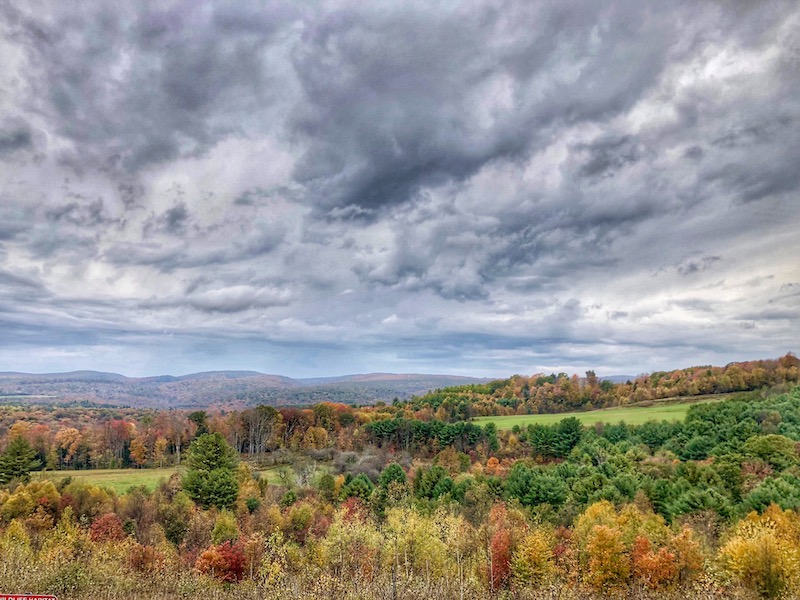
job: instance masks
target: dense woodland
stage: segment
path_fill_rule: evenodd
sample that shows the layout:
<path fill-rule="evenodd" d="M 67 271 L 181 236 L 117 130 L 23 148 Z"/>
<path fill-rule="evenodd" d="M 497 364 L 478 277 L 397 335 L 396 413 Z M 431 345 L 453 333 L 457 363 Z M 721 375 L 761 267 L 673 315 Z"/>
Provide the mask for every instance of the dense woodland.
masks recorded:
<path fill-rule="evenodd" d="M 778 389 L 761 389 L 716 402 L 695 404 L 683 422 L 582 426 L 577 419 L 510 430 L 437 418 L 449 395 L 460 397 L 465 389 L 440 391 L 407 403 L 361 408 L 324 403 L 309 409 L 258 408 L 227 412 L 4 407 L 0 413 L 3 448 L 0 458 L 0 588 L 55 593 L 64 598 L 129 597 L 294 597 L 443 598 L 628 596 L 633 597 L 776 597 L 800 594 L 800 387 L 784 389 L 797 375 L 797 361 L 791 356 L 738 370 L 765 374 Z M 58 476 L 58 469 L 127 466 L 148 467 L 179 463 L 183 468 L 153 491 L 136 487 L 123 495 Z M 731 375 L 726 369 L 682 370 L 683 376 L 648 376 L 652 389 L 683 386 Z M 513 378 L 490 391 L 474 389 L 477 406 L 499 391 L 501 400 L 521 378 Z M 271 484 L 260 469 L 282 464 L 280 482 Z M 528 389 L 560 384 L 558 375 L 550 382 L 527 379 Z M 577 385 L 592 391 L 590 376 Z"/>

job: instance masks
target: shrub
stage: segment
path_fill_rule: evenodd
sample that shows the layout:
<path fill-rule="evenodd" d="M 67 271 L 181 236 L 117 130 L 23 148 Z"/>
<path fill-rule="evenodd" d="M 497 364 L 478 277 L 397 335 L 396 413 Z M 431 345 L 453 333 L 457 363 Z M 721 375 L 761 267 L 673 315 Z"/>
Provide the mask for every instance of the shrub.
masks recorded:
<path fill-rule="evenodd" d="M 144 545 L 137 543 L 131 547 L 129 555 L 129 563 L 132 569 L 138 572 L 150 572 L 157 571 L 163 564 L 165 560 L 164 554 L 157 548 L 151 545 Z"/>
<path fill-rule="evenodd" d="M 212 531 L 212 542 L 215 544 L 220 544 L 226 541 L 234 541 L 239 537 L 239 533 L 235 516 L 229 511 L 223 509 L 216 518 L 214 527 Z"/>
<path fill-rule="evenodd" d="M 96 543 L 100 542 L 119 541 L 128 536 L 123 528 L 123 525 L 119 517 L 114 513 L 107 513 L 94 521 L 91 526 L 89 531 L 90 539 Z"/>
<path fill-rule="evenodd" d="M 244 574 L 245 566 L 245 559 L 244 550 L 241 544 L 228 541 L 221 544 L 209 547 L 198 558 L 195 564 L 195 568 L 199 573 L 206 574 L 226 582 L 235 582 L 241 580 Z"/>

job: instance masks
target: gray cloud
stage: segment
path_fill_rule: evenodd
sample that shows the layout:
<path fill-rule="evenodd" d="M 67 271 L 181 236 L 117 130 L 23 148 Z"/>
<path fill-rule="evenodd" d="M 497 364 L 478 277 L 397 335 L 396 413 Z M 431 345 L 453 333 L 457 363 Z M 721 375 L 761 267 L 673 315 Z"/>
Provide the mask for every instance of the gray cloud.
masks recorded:
<path fill-rule="evenodd" d="M 637 142 L 629 136 L 624 136 L 619 138 L 603 139 L 596 140 L 589 144 L 578 145 L 578 151 L 587 153 L 587 159 L 579 170 L 582 176 L 589 178 L 613 177 L 616 171 L 639 160 L 643 150 Z"/>
<path fill-rule="evenodd" d="M 295 11 L 282 9 L 258 20 L 260 26 L 243 18 L 235 18 L 227 8 L 207 11 L 197 3 L 176 2 L 160 6 L 103 4 L 66 8 L 54 4 L 48 19 L 6 6 L 5 13 L 14 36 L 25 43 L 37 76 L 35 93 L 29 99 L 56 124 L 58 134 L 80 146 L 83 152 L 65 151 L 61 158 L 77 168 L 116 157 L 128 171 L 136 171 L 146 166 L 204 152 L 219 140 L 242 129 L 241 122 L 215 118 L 226 110 L 246 111 L 269 99 L 267 70 L 261 59 L 264 47 L 279 26 Z"/>
<path fill-rule="evenodd" d="M 719 256 L 708 256 L 697 259 L 689 259 L 676 266 L 677 271 L 682 275 L 691 275 L 708 269 L 718 262 L 722 260 Z"/>
<path fill-rule="evenodd" d="M 31 131 L 27 128 L 23 126 L 17 128 L 7 129 L 0 129 L 0 156 L 11 154 L 20 150 L 31 148 L 33 144 Z"/>
<path fill-rule="evenodd" d="M 28 364 L 94 368 L 99 356 L 132 355 L 114 370 L 160 368 L 169 352 L 188 370 L 226 366 L 312 375 L 358 370 L 444 371 L 502 375 L 548 368 L 621 372 L 783 354 L 797 340 L 797 278 L 800 121 L 798 32 L 800 13 L 794 3 L 775 1 L 759 5 L 635 2 L 521 2 L 326 4 L 173 1 L 155 5 L 100 2 L 82 7 L 47 1 L 35 7 L 5 4 L 0 8 L 1 112 L 10 116 L 0 123 L 0 306 L 9 349 L 0 359 L 25 367 L 12 352 L 14 344 L 40 349 Z"/>
<path fill-rule="evenodd" d="M 523 3 L 505 5 L 503 12 L 485 5 L 466 17 L 446 12 L 433 15 L 420 11 L 337 11 L 314 23 L 300 52 L 295 52 L 295 63 L 308 103 L 296 118 L 298 129 L 311 143 L 298 165 L 296 177 L 310 186 L 315 201 L 326 208 L 354 205 L 371 209 L 411 199 L 421 188 L 469 178 L 489 162 L 523 156 L 537 148 L 551 129 L 599 119 L 609 119 L 629 107 L 658 77 L 666 65 L 666 53 L 678 33 L 666 17 L 632 3 L 624 9 L 628 26 L 610 33 L 597 29 L 607 10 L 601 5 L 559 5 L 531 7 Z M 652 35 L 647 46 L 640 44 L 642 35 Z"/>

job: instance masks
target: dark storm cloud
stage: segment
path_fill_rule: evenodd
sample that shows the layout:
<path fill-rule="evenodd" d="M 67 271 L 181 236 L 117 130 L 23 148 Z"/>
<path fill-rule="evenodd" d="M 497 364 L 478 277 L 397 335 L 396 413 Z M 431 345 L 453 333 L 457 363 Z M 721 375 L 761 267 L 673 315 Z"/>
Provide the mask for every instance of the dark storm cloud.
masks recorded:
<path fill-rule="evenodd" d="M 31 148 L 33 144 L 31 130 L 25 127 L 20 127 L 11 129 L 4 129 L 0 128 L 0 156 L 11 154 L 20 150 Z"/>
<path fill-rule="evenodd" d="M 608 139 L 602 139 L 596 140 L 590 144 L 583 144 L 578 146 L 577 151 L 581 153 L 586 153 L 587 157 L 579 171 L 581 175 L 588 178 L 613 177 L 615 171 L 627 165 L 638 161 L 643 151 L 640 145 L 630 135 Z"/>
<path fill-rule="evenodd" d="M 666 53 L 678 34 L 667 15 L 635 2 L 611 10 L 601 4 L 560 3 L 550 6 L 509 2 L 502 9 L 478 6 L 473 13 L 461 14 L 457 9 L 432 15 L 422 11 L 336 11 L 310 27 L 301 50 L 295 53 L 295 63 L 308 103 L 295 121 L 298 131 L 310 142 L 295 174 L 313 190 L 315 202 L 328 209 L 351 205 L 372 209 L 409 200 L 424 186 L 435 186 L 447 180 L 463 181 L 494 160 L 513 158 L 531 152 L 554 127 L 613 117 L 634 102 L 655 82 L 666 64 Z M 597 25 L 618 11 L 625 13 L 626 27 L 598 34 Z M 585 167 L 590 171 L 605 168 L 601 155 Z M 646 47 L 639 43 L 642 36 L 649 36 Z M 562 80 L 557 70 L 566 70 Z"/>

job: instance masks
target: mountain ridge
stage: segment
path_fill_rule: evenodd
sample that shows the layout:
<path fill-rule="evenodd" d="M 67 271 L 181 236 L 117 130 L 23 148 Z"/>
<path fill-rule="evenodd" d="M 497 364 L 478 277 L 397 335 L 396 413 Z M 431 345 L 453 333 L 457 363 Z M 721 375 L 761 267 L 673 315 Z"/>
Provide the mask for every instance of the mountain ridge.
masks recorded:
<path fill-rule="evenodd" d="M 146 377 L 129 377 L 116 373 L 88 370 L 46 373 L 0 372 L 0 401 L 72 404 L 76 403 L 147 408 L 232 408 L 262 404 L 278 406 L 315 404 L 324 401 L 363 404 L 404 399 L 439 388 L 470 383 L 485 383 L 491 379 L 450 375 L 379 373 L 355 374 L 331 377 L 297 379 L 254 371 L 229 370 L 209 371 L 179 375 L 158 375 Z"/>

